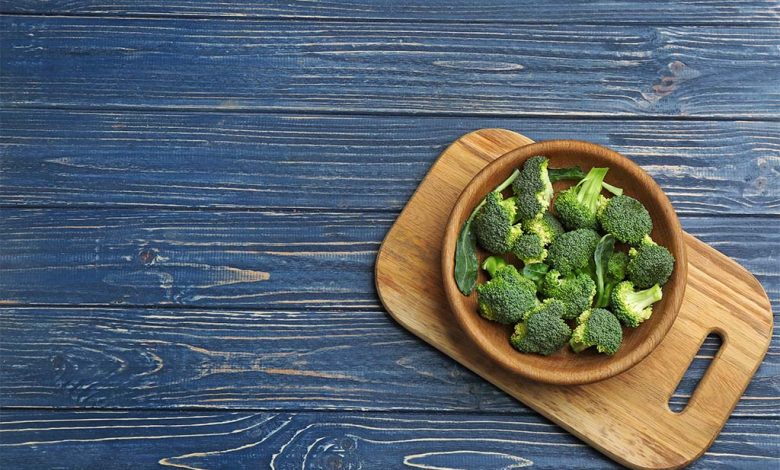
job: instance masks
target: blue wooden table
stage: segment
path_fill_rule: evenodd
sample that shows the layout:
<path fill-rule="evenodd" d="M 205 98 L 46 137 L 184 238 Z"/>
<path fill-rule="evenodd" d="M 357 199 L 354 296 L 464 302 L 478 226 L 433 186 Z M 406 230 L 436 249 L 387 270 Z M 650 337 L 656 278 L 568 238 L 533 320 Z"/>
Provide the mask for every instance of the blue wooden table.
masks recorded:
<path fill-rule="evenodd" d="M 607 2 L 359 0 L 206 2 L 200 1 L 0 0 L 0 407 L 0 468 L 135 468 L 162 465 L 184 468 L 462 468 L 607 468 L 615 464 L 403 330 L 381 309 L 373 285 L 373 263 L 382 238 L 434 159 L 449 142 L 472 129 L 504 126 L 536 139 L 571 138 L 598 141 L 632 157 L 653 175 L 671 197 L 686 230 L 742 263 L 759 278 L 780 313 L 780 6 L 777 1 L 666 1 L 614 0 Z M 780 464 L 780 342 L 778 338 L 717 441 L 694 468 L 777 468 Z M 707 341 L 670 404 L 681 409 L 718 345 Z"/>

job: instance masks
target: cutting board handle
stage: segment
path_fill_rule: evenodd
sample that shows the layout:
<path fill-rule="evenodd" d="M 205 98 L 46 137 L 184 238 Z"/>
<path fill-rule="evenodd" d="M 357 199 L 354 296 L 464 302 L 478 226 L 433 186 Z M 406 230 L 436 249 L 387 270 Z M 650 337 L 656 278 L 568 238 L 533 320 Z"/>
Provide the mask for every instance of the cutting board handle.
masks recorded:
<path fill-rule="evenodd" d="M 730 344 L 727 333 L 720 329 L 713 329 L 703 337 L 702 345 L 711 332 L 721 337 L 721 344 L 711 361 L 707 369 L 692 393 L 685 408 L 678 413 L 683 418 L 696 419 L 700 416 L 705 416 L 711 412 L 712 404 L 718 402 L 724 395 L 723 385 L 729 382 L 733 376 L 734 372 L 729 364 L 739 360 L 736 348 Z M 691 358 L 691 363 L 695 358 L 695 356 Z"/>
<path fill-rule="evenodd" d="M 686 407 L 678 413 L 673 413 L 684 427 L 695 428 L 697 423 L 725 423 L 761 362 L 772 338 L 773 321 L 770 304 L 763 288 L 753 275 L 721 253 L 711 249 L 698 239 L 686 234 L 688 248 L 690 277 L 695 277 L 700 288 L 695 290 L 687 289 L 685 299 L 667 344 L 682 347 L 687 343 L 689 348 L 687 356 L 693 360 L 709 334 L 715 334 L 721 338 L 721 345 L 692 394 Z M 673 394 L 688 368 L 678 372 L 675 383 L 671 384 L 669 395 Z M 698 345 L 694 351 L 691 336 L 685 337 L 680 332 L 686 332 L 699 338 Z M 727 301 L 729 292 L 738 292 L 743 295 L 737 300 Z M 682 362 L 670 357 L 670 364 Z M 711 302 L 716 297 L 720 302 Z M 724 279 L 728 279 L 728 285 L 724 284 Z"/>

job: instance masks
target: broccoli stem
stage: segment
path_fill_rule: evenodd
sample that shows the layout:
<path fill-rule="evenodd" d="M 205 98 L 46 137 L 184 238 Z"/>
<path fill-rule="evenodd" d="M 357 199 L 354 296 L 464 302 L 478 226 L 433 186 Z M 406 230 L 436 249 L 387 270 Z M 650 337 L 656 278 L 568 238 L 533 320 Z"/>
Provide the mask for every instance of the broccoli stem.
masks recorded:
<path fill-rule="evenodd" d="M 606 279 L 609 260 L 612 256 L 614 252 L 615 238 L 610 233 L 602 237 L 596 247 L 593 258 L 595 270 L 595 278 L 597 286 L 597 297 L 595 305 L 598 307 L 604 307 L 608 299 L 605 295 L 606 293 Z"/>
<path fill-rule="evenodd" d="M 611 296 L 611 294 L 616 284 L 615 282 L 611 282 L 606 284 L 603 291 L 601 296 L 598 299 L 596 303 L 596 307 L 601 308 L 606 308 L 609 303 Z"/>
<path fill-rule="evenodd" d="M 627 300 L 630 305 L 638 310 L 643 310 L 647 307 L 662 299 L 662 289 L 657 283 L 655 285 L 647 289 L 639 291 L 635 291 L 633 294 L 629 294 Z"/>
<path fill-rule="evenodd" d="M 500 192 L 504 190 L 510 186 L 519 175 L 520 171 L 517 169 L 513 171 L 513 172 L 509 177 L 509 178 L 499 185 L 494 191 Z"/>
<path fill-rule="evenodd" d="M 623 194 L 623 189 L 612 185 L 605 182 L 602 182 L 602 184 L 603 188 L 613 194 L 618 196 Z"/>
<path fill-rule="evenodd" d="M 589 208 L 593 212 L 595 212 L 599 196 L 603 187 L 603 180 L 609 168 L 592 168 L 585 177 L 578 185 L 583 185 L 578 188 L 577 195 L 578 201 Z"/>
<path fill-rule="evenodd" d="M 564 168 L 549 168 L 548 171 L 549 178 L 552 183 L 563 180 L 581 180 L 586 177 L 580 168 L 581 167 L 575 166 L 574 167 Z M 615 195 L 623 195 L 623 189 L 604 182 L 601 183 L 604 189 Z"/>

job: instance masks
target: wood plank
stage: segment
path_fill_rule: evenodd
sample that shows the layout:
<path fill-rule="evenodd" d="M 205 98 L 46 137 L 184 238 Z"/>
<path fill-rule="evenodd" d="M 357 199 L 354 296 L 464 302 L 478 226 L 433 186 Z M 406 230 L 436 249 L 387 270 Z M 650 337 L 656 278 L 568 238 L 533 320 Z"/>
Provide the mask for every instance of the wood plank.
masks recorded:
<path fill-rule="evenodd" d="M 558 427 L 537 416 L 518 416 L 502 414 L 448 414 L 292 413 L 160 412 L 143 412 L 3 411 L 5 424 L 0 440 L 0 463 L 5 468 L 34 469 L 51 466 L 53 454 L 62 468 L 124 468 L 151 467 L 158 464 L 186 468 L 218 468 L 257 467 L 277 469 L 302 468 L 399 468 L 405 464 L 422 468 L 517 468 L 521 467 L 599 469 L 618 467 Z M 732 419 L 709 451 L 690 468 L 776 468 L 779 422 L 772 419 Z M 123 457 L 133 455 L 132 463 Z"/>
<path fill-rule="evenodd" d="M 326 0 L 315 2 L 276 2 L 257 0 L 214 4 L 195 0 L 168 1 L 163 4 L 152 1 L 126 0 L 108 2 L 93 0 L 65 0 L 42 2 L 34 0 L 0 1 L 0 9 L 5 13 L 23 14 L 27 13 L 114 16 L 156 16 L 318 19 L 493 22 L 520 23 L 634 24 L 659 23 L 670 25 L 685 24 L 776 24 L 778 7 L 775 1 L 740 0 L 703 2 L 663 0 L 649 3 L 637 0 L 615 0 L 607 2 L 572 2 L 565 0 L 546 1 L 543 8 L 538 8 L 539 4 L 528 0 L 493 0 L 488 9 L 469 0 L 432 1 L 416 0 Z"/>
<path fill-rule="evenodd" d="M 267 308 L 356 308 L 379 307 L 372 275 L 378 246 L 396 215 L 389 213 L 314 213 L 288 212 L 99 210 L 27 209 L 5 209 L 0 224 L 0 301 L 6 304 L 180 306 L 209 306 Z M 683 217 L 683 227 L 746 266 L 758 276 L 774 300 L 780 295 L 780 249 L 776 242 L 780 218 L 729 218 Z"/>
<path fill-rule="evenodd" d="M 131 305 L 229 305 L 299 308 L 310 306 L 352 308 L 377 307 L 372 274 L 374 258 L 382 237 L 394 218 L 393 214 L 264 212 L 244 212 L 68 210 L 7 210 L 1 223 L 3 247 L 0 286 L 4 303 L 76 305 L 102 304 Z"/>
<path fill-rule="evenodd" d="M 230 20 L 34 17 L 3 17 L 0 26 L 4 40 L 0 44 L 0 100 L 9 106 L 121 107 L 144 108 L 354 112 L 365 113 L 442 113 L 466 115 L 540 115 L 776 118 L 780 115 L 780 96 L 776 84 L 780 71 L 779 28 L 769 28 L 569 26 L 555 30 L 544 26 L 444 23 L 427 24 L 301 21 L 297 22 Z"/>
<path fill-rule="evenodd" d="M 94 112 L 14 109 L 0 111 L 3 135 L 0 139 L 0 204 L 18 206 L 109 206 L 269 208 L 309 208 L 398 211 L 403 207 L 435 158 L 449 142 L 474 129 L 493 127 L 518 129 L 538 140 L 569 138 L 594 141 L 628 155 L 650 172 L 665 190 L 680 214 L 780 214 L 780 140 L 775 122 L 631 121 L 611 120 L 457 118 L 328 116 L 225 113 L 184 113 Z"/>
<path fill-rule="evenodd" d="M 71 308 L 4 308 L 0 310 L 0 331 L 4 337 L 0 357 L 0 407 L 177 409 L 194 407 L 265 410 L 404 410 L 520 413 L 533 414 L 529 409 L 405 331 L 380 310 L 309 310 L 305 311 Z M 780 417 L 780 338 L 776 338 L 757 374 L 735 410 L 735 417 Z M 701 376 L 718 350 L 718 342 L 707 340 L 691 367 L 692 378 L 684 379 L 671 402 L 682 408 L 696 387 L 695 376 Z"/>

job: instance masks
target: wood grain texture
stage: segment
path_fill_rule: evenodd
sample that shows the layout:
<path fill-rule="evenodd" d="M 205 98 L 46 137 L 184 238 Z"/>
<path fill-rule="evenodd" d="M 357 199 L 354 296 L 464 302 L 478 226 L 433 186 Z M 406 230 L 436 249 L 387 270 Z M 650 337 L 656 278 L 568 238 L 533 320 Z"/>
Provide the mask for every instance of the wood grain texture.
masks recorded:
<path fill-rule="evenodd" d="M 300 213 L 295 211 L 268 212 L 105 209 L 91 211 L 56 209 L 6 209 L 0 223 L 0 302 L 7 304 L 169 306 L 209 306 L 267 308 L 379 308 L 372 280 L 372 269 L 379 244 L 395 218 L 393 213 L 339 212 Z M 775 300 L 780 298 L 780 251 L 775 239 L 780 227 L 780 218 L 744 218 L 726 219 L 691 217 L 682 219 L 683 227 L 752 269 Z"/>
<path fill-rule="evenodd" d="M 511 370 L 498 366 L 488 357 L 475 353 L 475 345 L 449 316 L 439 271 L 442 230 L 463 188 L 488 163 L 512 149 L 529 143 L 526 137 L 501 129 L 484 129 L 464 136 L 451 145 L 436 162 L 386 237 L 377 259 L 376 278 L 378 293 L 389 313 L 406 328 L 513 396 L 554 421 L 619 463 L 635 468 L 679 468 L 689 464 L 703 454 L 716 438 L 763 359 L 771 341 L 773 319 L 769 300 L 757 280 L 746 270 L 702 242 L 685 234 L 689 273 L 685 296 L 677 318 L 669 333 L 645 360 L 624 373 L 598 383 L 576 386 L 555 386 L 521 379 Z M 669 411 L 668 400 L 707 335 L 713 330 L 724 338 L 724 343 L 682 413 Z M 421 285 L 420 278 L 429 280 Z"/>
<path fill-rule="evenodd" d="M 355 308 L 377 305 L 371 274 L 371 267 L 381 238 L 393 218 L 391 214 L 263 212 L 146 211 L 136 210 L 115 212 L 110 210 L 86 211 L 53 209 L 49 210 L 6 210 L 0 224 L 3 244 L 0 289 L 3 303 L 79 305 L 99 304 L 132 305 L 218 305 L 271 306 L 299 309 L 309 306 Z"/>
<path fill-rule="evenodd" d="M 155 408 L 164 409 L 199 408 L 273 410 L 394 410 L 483 412 L 533 415 L 532 411 L 447 357 L 412 336 L 387 317 L 383 310 L 307 310 L 301 311 L 79 308 L 3 308 L 0 312 L 0 329 L 3 333 L 0 374 L 0 407 L 82 408 Z M 780 418 L 780 387 L 777 378 L 780 367 L 780 341 L 775 339 L 765 360 L 733 414 L 742 418 Z M 706 341 L 690 368 L 700 376 L 717 351 L 717 341 Z M 684 380 L 671 402 L 678 407 L 683 406 L 695 388 L 695 380 Z"/>
<path fill-rule="evenodd" d="M 198 109 L 298 111 L 470 115 L 573 115 L 595 117 L 637 116 L 747 118 L 780 118 L 778 28 L 656 27 L 568 26 L 561 28 L 484 24 L 431 24 L 336 22 L 288 22 L 241 20 L 191 20 L 53 17 L 5 17 L 0 20 L 0 99 L 6 106 L 119 107 L 166 109 Z"/>
<path fill-rule="evenodd" d="M 497 0 L 488 7 L 471 1 L 367 0 L 274 1 L 0 0 L 0 13 L 27 11 L 34 16 L 0 19 L 0 300 L 25 305 L 55 302 L 69 307 L 3 307 L 0 321 L 0 468 L 139 468 L 164 464 L 204 468 L 268 467 L 275 455 L 274 468 L 395 468 L 404 463 L 430 467 L 490 469 L 532 463 L 538 468 L 613 468 L 608 460 L 392 323 L 377 304 L 369 273 L 379 241 L 445 144 L 474 128 L 499 127 L 521 130 L 538 139 L 575 138 L 595 141 L 635 157 L 670 194 L 686 228 L 757 273 L 780 316 L 780 255 L 777 244 L 780 184 L 777 122 L 777 100 L 777 1 L 672 1 L 539 2 Z M 780 353 L 777 333 L 771 350 L 719 439 L 693 468 L 776 468 L 780 443 Z M 230 284 L 240 270 L 258 271 L 267 262 L 286 282 L 298 275 L 315 287 L 305 292 L 263 282 Z M 95 412 L 9 409 L 5 406 L 163 408 L 168 411 Z M 691 367 L 701 372 L 717 346 L 707 341 Z M 107 20 L 99 16 L 170 16 L 190 19 Z M 681 407 L 695 386 L 686 380 L 672 402 Z M 118 303 L 116 308 L 84 306 L 81 302 Z M 46 211 L 16 211 L 19 206 L 51 208 Z M 95 18 L 49 18 L 36 16 L 87 15 Z M 9 300 L 8 286 L 23 295 Z M 90 108 L 94 113 L 50 108 Z M 143 209 L 95 210 L 93 206 Z"/>
<path fill-rule="evenodd" d="M 679 214 L 780 214 L 780 139 L 774 122 L 627 121 L 615 120 L 457 118 L 247 114 L 236 113 L 106 112 L 4 109 L 0 113 L 3 134 L 0 138 L 0 204 L 12 206 L 102 206 L 200 208 L 283 208 L 400 211 L 444 145 L 475 128 L 498 127 L 522 130 L 537 140 L 568 138 L 594 141 L 631 157 L 653 176 L 669 196 Z"/>
<path fill-rule="evenodd" d="M 34 469 L 50 466 L 54 454 L 62 467 L 83 468 L 130 468 L 162 466 L 210 469 L 226 468 L 323 469 L 398 468 L 405 465 L 420 468 L 471 468 L 488 469 L 533 467 L 544 469 L 576 468 L 581 469 L 619 468 L 556 426 L 537 416 L 520 417 L 502 414 L 475 415 L 458 413 L 430 415 L 391 412 L 380 415 L 362 413 L 214 412 L 144 412 L 9 411 L 4 412 L 6 426 L 0 434 L 0 465 L 5 468 Z M 759 419 L 747 421 L 732 420 L 712 447 L 691 469 L 768 469 L 777 467 L 777 441 L 770 439 L 780 433 L 778 420 Z"/>
<path fill-rule="evenodd" d="M 765 0 L 707 1 L 679 1 L 667 0 L 652 2 L 637 0 L 614 0 L 606 2 L 572 2 L 564 0 L 546 1 L 543 8 L 539 8 L 539 3 L 526 0 L 507 0 L 491 1 L 489 9 L 470 0 L 435 1 L 415 0 L 357 0 L 289 1 L 285 2 L 262 0 L 215 3 L 192 0 L 160 1 L 126 0 L 108 2 L 96 0 L 61 0 L 42 2 L 35 0 L 5 0 L 0 3 L 0 11 L 19 14 L 29 13 L 112 16 L 177 16 L 286 19 L 291 18 L 314 19 L 440 21 L 494 22 L 509 23 L 537 23 L 642 24 L 654 22 L 664 24 L 709 24 L 724 25 L 750 23 L 775 25 L 779 12 L 777 2 Z"/>

